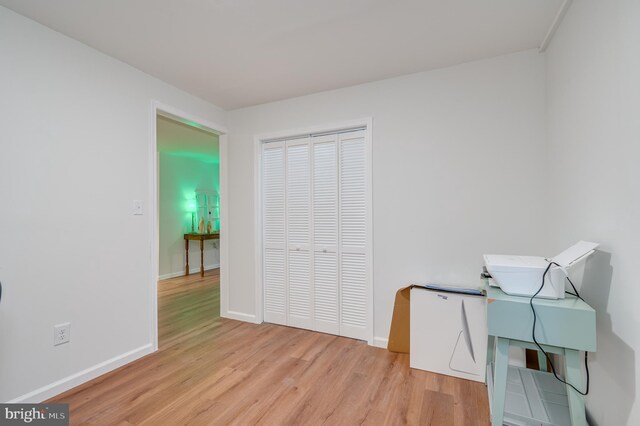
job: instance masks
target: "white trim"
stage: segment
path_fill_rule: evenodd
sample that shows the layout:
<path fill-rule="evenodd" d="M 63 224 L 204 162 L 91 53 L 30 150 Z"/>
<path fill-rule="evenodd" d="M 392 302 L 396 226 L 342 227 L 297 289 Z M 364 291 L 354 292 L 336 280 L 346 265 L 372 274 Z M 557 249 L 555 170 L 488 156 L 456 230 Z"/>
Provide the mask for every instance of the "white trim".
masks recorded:
<path fill-rule="evenodd" d="M 374 331 L 375 324 L 374 315 L 375 310 L 373 294 L 374 289 L 373 284 L 373 266 L 374 268 L 373 257 L 374 253 L 373 248 L 373 241 L 374 237 L 373 230 L 373 118 L 367 119 L 367 126 L 364 131 L 365 133 L 365 144 L 367 151 L 366 165 L 367 169 L 367 185 L 365 198 L 367 201 L 367 222 L 369 225 L 368 233 L 369 237 L 367 251 L 368 254 L 367 259 L 367 272 L 371 275 L 366 279 L 369 286 L 369 324 L 371 324 L 371 330 L 368 341 L 369 345 L 373 345 L 375 329 Z"/>
<path fill-rule="evenodd" d="M 102 375 L 154 352 L 154 350 L 151 343 L 143 346 L 120 355 L 54 382 L 28 393 L 7 402 L 9 403 L 38 403 L 53 397 Z"/>
<path fill-rule="evenodd" d="M 339 132 L 347 130 L 351 130 L 361 128 L 366 128 L 370 129 L 372 124 L 372 117 L 366 117 L 364 118 L 345 121 L 323 125 L 317 125 L 303 128 L 299 128 L 276 132 L 267 133 L 254 136 L 254 141 L 257 140 L 264 142 L 273 141 L 283 139 L 292 139 L 327 133 Z"/>
<path fill-rule="evenodd" d="M 380 348 L 387 349 L 388 343 L 388 338 L 378 337 L 377 336 L 373 338 L 373 341 L 372 346 Z"/>
<path fill-rule="evenodd" d="M 253 315 L 240 312 L 232 311 L 227 311 L 227 315 L 224 317 L 226 318 L 240 321 L 253 323 L 257 324 L 261 324 L 262 322 L 257 319 L 256 315 Z"/>
<path fill-rule="evenodd" d="M 162 280 L 185 276 L 185 270 L 174 272 L 166 274 L 160 275 L 158 276 L 158 280 Z M 216 263 L 218 264 L 205 265 L 205 271 L 220 268 L 220 263 Z M 199 267 L 190 268 L 189 273 L 192 274 L 200 274 L 200 267 Z"/>
<path fill-rule="evenodd" d="M 262 277 L 263 257 L 262 244 L 263 240 L 262 225 L 262 186 L 261 182 L 262 174 L 262 141 L 254 136 L 254 181 L 255 199 L 256 203 L 254 209 L 255 214 L 254 219 L 256 242 L 254 249 L 254 271 L 258 281 L 254 288 L 255 310 L 255 320 L 261 324 L 264 320 L 264 293 L 262 285 Z"/>
<path fill-rule="evenodd" d="M 220 164 L 219 168 L 220 186 L 220 229 L 219 250 L 220 272 L 220 315 L 223 317 L 228 317 L 230 272 L 229 263 L 229 251 L 230 231 L 228 210 L 229 208 L 228 175 L 228 138 L 227 134 L 219 135 L 219 148 Z"/>
<path fill-rule="evenodd" d="M 227 178 L 228 169 L 227 128 L 218 124 L 153 100 L 150 107 L 149 174 L 150 199 L 148 203 L 150 216 L 151 278 L 151 289 L 150 293 L 152 310 L 151 326 L 152 346 L 155 352 L 158 348 L 158 322 L 157 285 L 159 266 L 158 191 L 157 137 L 156 132 L 157 115 L 165 116 L 191 126 L 199 128 L 219 135 L 220 164 L 220 280 L 221 316 L 226 317 L 228 306 L 228 285 L 229 281 L 228 248 L 229 232 L 227 218 L 228 205 Z"/>
<path fill-rule="evenodd" d="M 369 345 L 374 345 L 374 328 L 373 313 L 375 309 L 374 305 L 373 268 L 373 211 L 372 182 L 373 178 L 372 165 L 372 156 L 373 148 L 372 131 L 373 121 L 372 116 L 358 119 L 275 132 L 256 135 L 254 137 L 254 196 L 255 206 L 254 211 L 255 237 L 255 255 L 254 270 L 256 278 L 255 287 L 255 322 L 260 324 L 264 321 L 263 298 L 264 291 L 262 270 L 263 266 L 262 251 L 263 242 L 262 229 L 262 201 L 261 197 L 262 191 L 261 179 L 262 169 L 261 159 L 262 155 L 262 143 L 304 137 L 326 133 L 330 133 L 356 129 L 364 129 L 367 154 L 366 163 L 368 179 L 367 193 L 366 197 L 368 206 L 367 212 L 369 239 L 367 248 L 368 262 L 367 268 L 370 275 L 367 280 L 370 291 L 370 310 L 368 317 L 370 332 L 367 341 Z"/>
<path fill-rule="evenodd" d="M 554 36 L 569 8 L 572 3 L 572 0 L 564 0 L 560 7 L 543 40 L 539 47 L 539 53 L 544 53 L 552 40 Z"/>
<path fill-rule="evenodd" d="M 375 325 L 374 316 L 375 309 L 374 304 L 374 281 L 373 277 L 374 265 L 374 246 L 373 242 L 374 238 L 373 219 L 373 144 L 372 133 L 373 121 L 371 117 L 366 121 L 365 135 L 366 157 L 366 163 L 367 185 L 365 198 L 367 202 L 367 208 L 366 212 L 368 225 L 367 258 L 367 273 L 370 274 L 367 278 L 367 283 L 370 289 L 369 296 L 369 310 L 368 312 L 370 328 L 370 333 L 368 339 L 368 344 L 373 346 L 374 340 L 374 323 Z"/>
<path fill-rule="evenodd" d="M 151 289 L 150 293 L 151 303 L 151 342 L 153 351 L 158 351 L 158 295 L 157 280 L 159 269 L 159 234 L 158 230 L 159 222 L 158 196 L 159 188 L 158 170 L 159 166 L 159 159 L 157 147 L 157 113 L 158 107 L 155 101 L 152 101 L 150 115 L 150 131 L 149 156 L 150 160 L 149 181 L 150 194 L 148 203 L 150 230 L 151 274 Z"/>

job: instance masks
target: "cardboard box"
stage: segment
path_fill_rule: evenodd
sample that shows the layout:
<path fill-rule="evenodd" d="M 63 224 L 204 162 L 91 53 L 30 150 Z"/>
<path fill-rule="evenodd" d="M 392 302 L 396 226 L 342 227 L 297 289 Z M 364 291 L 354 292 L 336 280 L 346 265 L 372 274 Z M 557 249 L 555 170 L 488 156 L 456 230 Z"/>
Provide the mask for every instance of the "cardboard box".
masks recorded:
<path fill-rule="evenodd" d="M 390 352 L 405 353 L 409 353 L 410 347 L 410 297 L 411 289 L 414 285 L 399 289 L 396 293 L 393 313 L 387 348 Z"/>

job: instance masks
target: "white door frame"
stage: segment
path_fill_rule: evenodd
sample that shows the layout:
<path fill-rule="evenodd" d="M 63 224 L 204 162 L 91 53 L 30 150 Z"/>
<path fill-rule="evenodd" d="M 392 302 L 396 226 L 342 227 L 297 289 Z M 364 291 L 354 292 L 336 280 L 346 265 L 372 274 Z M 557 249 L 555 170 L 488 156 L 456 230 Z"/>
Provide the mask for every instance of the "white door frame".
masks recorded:
<path fill-rule="evenodd" d="M 256 322 L 261 324 L 264 320 L 263 245 L 262 218 L 262 145 L 266 142 L 302 137 L 326 133 L 332 133 L 361 128 L 365 129 L 366 157 L 366 170 L 368 181 L 366 189 L 367 211 L 367 232 L 370 237 L 366 248 L 369 255 L 367 259 L 367 283 L 369 290 L 369 303 L 371 308 L 368 315 L 368 320 L 370 332 L 368 338 L 368 345 L 374 345 L 374 322 L 373 313 L 375 309 L 374 305 L 373 268 L 373 212 L 372 181 L 373 177 L 372 168 L 372 128 L 373 120 L 371 116 L 365 118 L 308 127 L 258 135 L 254 135 L 254 164 L 255 214 L 254 218 L 255 228 L 255 259 L 254 270 L 256 279 L 255 290 L 255 302 Z"/>
<path fill-rule="evenodd" d="M 148 204 L 150 220 L 151 271 L 151 287 L 150 291 L 152 311 L 151 330 L 152 342 L 154 351 L 158 350 L 158 288 L 157 283 L 159 275 L 159 221 L 158 190 L 157 131 L 157 119 L 158 115 L 219 135 L 220 175 L 220 304 L 220 314 L 224 317 L 228 309 L 228 300 L 229 296 L 228 287 L 229 280 L 228 253 L 229 232 L 228 217 L 228 132 L 225 127 L 164 104 L 155 100 L 151 102 L 150 123 L 149 157 L 149 175 L 150 197 Z"/>

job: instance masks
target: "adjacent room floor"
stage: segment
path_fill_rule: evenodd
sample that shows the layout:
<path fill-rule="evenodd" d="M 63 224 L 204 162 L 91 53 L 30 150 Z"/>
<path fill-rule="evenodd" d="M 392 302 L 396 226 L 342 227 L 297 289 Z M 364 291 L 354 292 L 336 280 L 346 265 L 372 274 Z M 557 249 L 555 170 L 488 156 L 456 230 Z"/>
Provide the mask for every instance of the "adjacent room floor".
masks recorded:
<path fill-rule="evenodd" d="M 70 403 L 71 423 L 180 425 L 187 424 L 294 424 L 298 425 L 343 424 L 485 425 L 489 423 L 488 401 L 484 384 L 410 369 L 408 355 L 391 353 L 356 340 L 270 324 L 257 325 L 219 318 L 219 271 L 207 271 L 205 278 L 195 275 L 162 281 L 159 285 L 159 328 L 160 350 L 155 353 L 58 396 L 49 402 Z"/>

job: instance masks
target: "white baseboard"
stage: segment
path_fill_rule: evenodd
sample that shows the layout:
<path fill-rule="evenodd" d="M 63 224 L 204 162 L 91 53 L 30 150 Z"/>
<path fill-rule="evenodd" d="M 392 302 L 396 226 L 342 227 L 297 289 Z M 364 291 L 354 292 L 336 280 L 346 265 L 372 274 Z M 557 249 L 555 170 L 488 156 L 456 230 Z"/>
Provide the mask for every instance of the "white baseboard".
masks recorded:
<path fill-rule="evenodd" d="M 234 311 L 229 311 L 225 312 L 221 312 L 221 316 L 225 318 L 252 323 L 258 324 L 262 323 L 257 320 L 256 316 L 252 314 L 248 314 Z"/>
<path fill-rule="evenodd" d="M 160 275 L 159 274 L 158 280 L 163 280 L 177 277 L 182 276 L 184 276 L 185 272 L 186 271 L 183 270 L 179 271 L 166 274 Z M 220 266 L 219 262 L 218 264 L 207 265 L 206 264 L 204 269 L 206 270 L 215 269 L 220 267 Z M 191 274 L 195 274 L 200 272 L 200 267 L 196 267 L 194 268 L 190 268 L 189 273 Z"/>
<path fill-rule="evenodd" d="M 387 338 L 379 337 L 374 337 L 373 343 L 372 346 L 380 348 L 386 349 L 388 344 L 388 340 Z"/>
<path fill-rule="evenodd" d="M 9 401 L 7 403 L 38 403 L 51 398 L 77 386 L 93 379 L 151 353 L 153 352 L 152 344 L 148 344 L 141 347 L 117 356 L 62 379 L 47 385 Z"/>

